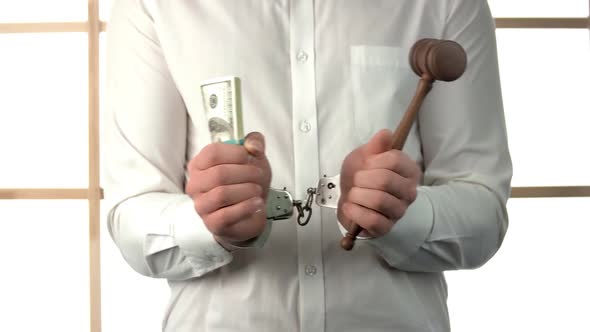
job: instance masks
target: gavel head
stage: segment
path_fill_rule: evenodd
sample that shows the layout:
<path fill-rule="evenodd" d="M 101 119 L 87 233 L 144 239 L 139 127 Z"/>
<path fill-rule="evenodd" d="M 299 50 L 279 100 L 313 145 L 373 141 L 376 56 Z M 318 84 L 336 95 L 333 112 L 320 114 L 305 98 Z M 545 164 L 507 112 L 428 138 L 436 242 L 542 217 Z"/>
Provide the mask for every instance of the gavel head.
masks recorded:
<path fill-rule="evenodd" d="M 412 48 L 410 54 L 410 64 L 414 72 L 419 76 L 428 80 L 438 80 L 448 82 L 454 81 L 462 76 L 467 66 L 467 56 L 463 48 L 456 42 L 447 40 L 427 39 L 423 39 L 416 42 Z"/>

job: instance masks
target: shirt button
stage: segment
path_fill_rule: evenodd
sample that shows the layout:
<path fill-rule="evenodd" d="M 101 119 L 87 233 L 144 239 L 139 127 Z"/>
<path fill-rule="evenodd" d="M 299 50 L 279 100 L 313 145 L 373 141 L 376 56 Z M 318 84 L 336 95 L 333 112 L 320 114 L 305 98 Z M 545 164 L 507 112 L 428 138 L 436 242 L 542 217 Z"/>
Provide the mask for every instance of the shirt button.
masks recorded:
<path fill-rule="evenodd" d="M 308 55 L 307 53 L 303 51 L 299 51 L 296 56 L 298 62 L 301 63 L 305 63 L 308 59 Z"/>
<path fill-rule="evenodd" d="M 312 276 L 316 275 L 317 271 L 317 270 L 316 266 L 312 265 L 306 265 L 305 268 L 305 274 L 308 276 Z"/>
<path fill-rule="evenodd" d="M 311 124 L 306 120 L 302 121 L 301 120 L 299 128 L 301 132 L 307 133 L 308 132 L 311 130 Z"/>

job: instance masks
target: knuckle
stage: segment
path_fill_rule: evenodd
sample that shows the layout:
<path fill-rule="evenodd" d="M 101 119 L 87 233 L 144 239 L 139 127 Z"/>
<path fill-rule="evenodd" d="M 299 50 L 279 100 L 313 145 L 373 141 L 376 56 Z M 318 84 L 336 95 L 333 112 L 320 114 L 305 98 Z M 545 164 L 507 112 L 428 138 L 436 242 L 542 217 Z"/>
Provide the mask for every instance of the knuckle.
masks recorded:
<path fill-rule="evenodd" d="M 356 202 L 357 201 L 360 194 L 360 189 L 357 187 L 351 187 L 348 194 L 348 200 L 354 202 Z"/>
<path fill-rule="evenodd" d="M 376 204 L 379 211 L 385 211 L 390 205 L 390 200 L 387 194 L 385 193 L 380 193 L 376 199 Z"/>
<path fill-rule="evenodd" d="M 189 175 L 193 173 L 198 169 L 197 165 L 197 161 L 198 155 L 190 159 L 186 167 L 189 174 Z"/>
<path fill-rule="evenodd" d="M 363 226 L 368 232 L 372 233 L 376 233 L 379 231 L 381 222 L 376 214 L 367 214 L 364 219 L 365 221 Z"/>
<path fill-rule="evenodd" d="M 209 144 L 200 150 L 200 151 L 191 162 L 192 163 L 190 164 L 199 169 L 206 169 L 211 155 L 213 154 L 211 144 Z"/>
<path fill-rule="evenodd" d="M 355 219 L 354 216 L 354 204 L 349 202 L 345 202 L 342 207 L 344 216 L 349 219 Z"/>
<path fill-rule="evenodd" d="M 250 159 L 249 155 L 246 149 L 242 146 L 238 146 L 227 144 L 220 143 L 218 144 L 224 145 L 225 151 L 222 153 L 227 156 L 227 155 L 231 154 L 230 161 L 231 159 L 231 163 L 238 164 L 248 164 Z M 227 160 L 227 157 L 225 157 L 224 160 Z"/>
<path fill-rule="evenodd" d="M 263 192 L 262 186 L 258 184 L 254 183 L 252 183 L 251 185 L 250 183 L 249 189 L 248 187 L 249 192 L 253 193 L 252 197 L 257 197 L 262 196 Z"/>
<path fill-rule="evenodd" d="M 211 169 L 208 176 L 213 188 L 223 185 L 224 181 L 224 176 L 225 170 L 223 166 L 219 166 Z"/>
<path fill-rule="evenodd" d="M 216 187 L 210 191 L 210 198 L 213 204 L 218 207 L 223 207 L 227 205 L 228 201 L 228 191 L 226 187 L 220 186 L 221 187 Z"/>
<path fill-rule="evenodd" d="M 397 220 L 403 217 L 407 209 L 407 204 L 400 202 L 400 203 L 394 206 L 391 211 L 392 212 L 392 216 L 391 217 L 396 220 Z"/>
<path fill-rule="evenodd" d="M 220 236 L 225 236 L 227 232 L 227 221 L 225 217 L 225 212 L 222 210 L 217 212 L 215 217 L 211 217 L 208 226 L 210 231 L 214 234 Z"/>
<path fill-rule="evenodd" d="M 202 155 L 202 159 L 203 163 L 210 167 L 210 166 L 215 165 L 218 163 L 223 151 L 222 146 L 223 148 L 222 143 L 211 143 L 203 148 L 202 152 L 199 154 Z"/>
<path fill-rule="evenodd" d="M 364 178 L 363 172 L 358 171 L 353 174 L 353 184 L 356 185 L 357 185 L 363 182 L 363 178 Z"/>
<path fill-rule="evenodd" d="M 389 152 L 387 151 L 369 156 L 365 159 L 365 164 L 369 166 L 371 166 L 371 168 L 378 168 L 378 164 L 379 165 L 383 164 L 383 160 Z"/>
<path fill-rule="evenodd" d="M 388 170 L 384 170 L 382 176 L 380 176 L 376 177 L 376 184 L 378 187 L 378 189 L 385 191 L 389 191 L 392 181 L 391 174 Z"/>
<path fill-rule="evenodd" d="M 204 213 L 203 204 L 199 201 L 201 200 L 195 200 L 193 204 L 194 208 L 198 215 L 202 217 L 204 221 Z"/>
<path fill-rule="evenodd" d="M 374 169 L 379 168 L 379 165 L 383 164 L 383 159 L 387 156 L 388 152 L 384 152 L 382 153 L 381 153 L 369 156 L 364 160 L 364 163 L 365 169 Z"/>
<path fill-rule="evenodd" d="M 229 216 L 226 208 L 217 210 L 216 215 L 217 223 L 220 227 L 224 227 L 227 222 Z"/>
<path fill-rule="evenodd" d="M 187 195 L 191 195 L 195 193 L 197 188 L 196 187 L 196 182 L 195 184 L 193 178 L 189 173 L 189 178 L 184 187 L 184 191 Z"/>
<path fill-rule="evenodd" d="M 400 163 L 401 159 L 401 151 L 397 150 L 390 150 L 388 154 L 388 162 L 392 168 L 395 168 Z"/>
<path fill-rule="evenodd" d="M 403 153 L 401 150 L 393 149 L 391 150 L 388 151 L 388 152 L 392 162 L 398 162 L 403 155 Z"/>
<path fill-rule="evenodd" d="M 203 192 L 203 183 L 201 174 L 203 174 L 199 171 L 192 174 L 189 174 L 189 177 L 187 182 L 185 188 L 186 193 L 190 195 L 195 195 Z"/>
<path fill-rule="evenodd" d="M 203 218 L 203 221 L 210 232 L 215 235 L 222 235 L 224 227 L 223 228 L 224 225 L 220 222 L 221 220 L 213 216 L 208 216 L 205 218 Z"/>
<path fill-rule="evenodd" d="M 257 166 L 253 165 L 248 165 L 246 169 L 244 170 L 246 171 L 248 175 L 248 179 L 249 179 L 253 182 L 258 183 L 262 183 L 265 177 L 265 175 L 263 169 Z"/>

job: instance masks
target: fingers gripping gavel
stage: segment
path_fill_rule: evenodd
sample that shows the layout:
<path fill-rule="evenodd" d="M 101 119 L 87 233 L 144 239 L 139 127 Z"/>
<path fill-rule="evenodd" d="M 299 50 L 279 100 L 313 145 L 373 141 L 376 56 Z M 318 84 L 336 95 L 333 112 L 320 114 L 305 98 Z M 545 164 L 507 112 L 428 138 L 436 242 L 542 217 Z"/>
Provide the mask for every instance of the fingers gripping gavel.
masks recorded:
<path fill-rule="evenodd" d="M 407 110 L 393 135 L 393 142 L 392 149 L 398 150 L 402 149 L 420 108 L 425 98 L 432 88 L 433 83 L 437 80 L 441 81 L 450 82 L 455 80 L 462 76 L 467 66 L 467 57 L 465 51 L 458 43 L 448 40 L 422 39 L 415 43 L 410 52 L 409 60 L 412 69 L 420 78 L 416 93 Z M 363 230 L 359 225 L 353 222 L 349 231 L 341 241 L 341 247 L 346 250 L 350 250 L 354 247 L 355 239 Z"/>

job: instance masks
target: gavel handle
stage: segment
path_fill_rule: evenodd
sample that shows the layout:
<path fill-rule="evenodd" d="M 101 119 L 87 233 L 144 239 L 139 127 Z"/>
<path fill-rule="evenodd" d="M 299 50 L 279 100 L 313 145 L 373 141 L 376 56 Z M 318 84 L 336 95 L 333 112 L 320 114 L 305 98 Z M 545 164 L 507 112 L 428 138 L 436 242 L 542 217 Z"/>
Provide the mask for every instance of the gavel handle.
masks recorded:
<path fill-rule="evenodd" d="M 392 150 L 402 150 L 413 124 L 425 98 L 432 88 L 433 80 L 425 75 L 420 80 L 415 94 L 404 116 L 393 134 L 393 139 Z M 353 222 L 350 229 L 341 241 L 340 246 L 347 251 L 353 249 L 356 238 L 363 230 L 359 225 Z"/>

